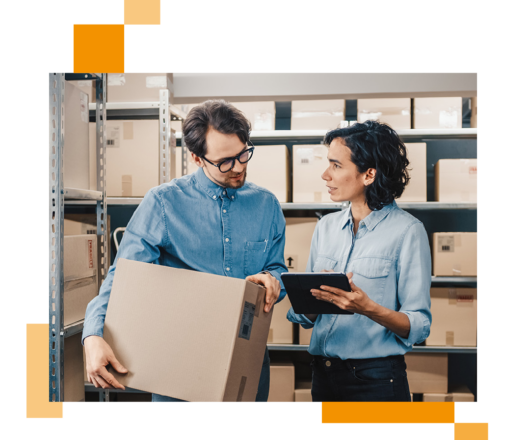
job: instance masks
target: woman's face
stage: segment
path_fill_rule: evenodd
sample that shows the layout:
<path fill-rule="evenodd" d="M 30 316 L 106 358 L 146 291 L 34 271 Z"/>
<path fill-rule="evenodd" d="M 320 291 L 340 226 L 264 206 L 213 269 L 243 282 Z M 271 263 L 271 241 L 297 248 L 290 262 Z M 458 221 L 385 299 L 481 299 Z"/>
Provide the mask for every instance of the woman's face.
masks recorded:
<path fill-rule="evenodd" d="M 364 188 L 373 182 L 375 175 L 375 169 L 371 168 L 364 173 L 359 173 L 357 167 L 351 160 L 351 150 L 346 146 L 341 138 L 335 138 L 331 143 L 329 148 L 328 155 L 329 166 L 321 176 L 326 182 L 331 199 L 335 202 L 349 201 L 365 203 Z"/>

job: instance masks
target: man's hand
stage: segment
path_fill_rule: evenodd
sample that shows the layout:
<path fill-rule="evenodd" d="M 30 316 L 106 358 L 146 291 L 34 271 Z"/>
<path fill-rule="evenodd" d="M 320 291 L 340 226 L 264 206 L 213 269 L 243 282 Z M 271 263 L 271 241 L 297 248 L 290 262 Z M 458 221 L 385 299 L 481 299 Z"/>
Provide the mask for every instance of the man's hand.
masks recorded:
<path fill-rule="evenodd" d="M 106 366 L 110 363 L 117 372 L 124 374 L 128 372 L 126 368 L 121 365 L 116 358 L 111 348 L 104 339 L 98 336 L 93 335 L 85 338 L 84 343 L 86 358 L 87 378 L 97 388 L 117 388 L 125 390 L 124 386 L 118 382 L 112 374 L 107 371 Z"/>
<path fill-rule="evenodd" d="M 273 276 L 267 273 L 268 274 L 258 274 L 246 277 L 246 280 L 262 285 L 266 288 L 266 294 L 265 299 L 264 312 L 269 312 L 278 299 L 281 289 L 280 282 Z"/>
<path fill-rule="evenodd" d="M 352 280 L 353 273 L 350 272 L 346 274 L 349 279 L 351 291 L 346 291 L 336 288 L 324 285 L 319 287 L 321 289 L 312 289 L 311 292 L 317 299 L 330 302 L 342 309 L 353 312 L 365 315 L 373 309 L 375 304 L 374 301 L 369 298 L 367 294 L 355 285 Z"/>

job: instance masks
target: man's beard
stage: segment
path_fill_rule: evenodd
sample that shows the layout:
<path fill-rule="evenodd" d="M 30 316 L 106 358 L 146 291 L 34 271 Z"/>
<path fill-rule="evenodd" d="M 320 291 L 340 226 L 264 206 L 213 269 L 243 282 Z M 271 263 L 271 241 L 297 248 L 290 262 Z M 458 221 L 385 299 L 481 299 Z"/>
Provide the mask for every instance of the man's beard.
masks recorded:
<path fill-rule="evenodd" d="M 227 177 L 226 177 L 221 181 L 215 178 L 208 172 L 211 178 L 219 185 L 225 188 L 229 188 L 236 189 L 241 188 L 245 183 L 247 173 L 246 169 L 241 173 L 235 173 L 229 172 Z M 242 174 L 244 175 L 240 180 L 236 181 L 231 181 L 231 177 L 236 177 Z M 205 168 L 206 172 L 208 170 Z"/>

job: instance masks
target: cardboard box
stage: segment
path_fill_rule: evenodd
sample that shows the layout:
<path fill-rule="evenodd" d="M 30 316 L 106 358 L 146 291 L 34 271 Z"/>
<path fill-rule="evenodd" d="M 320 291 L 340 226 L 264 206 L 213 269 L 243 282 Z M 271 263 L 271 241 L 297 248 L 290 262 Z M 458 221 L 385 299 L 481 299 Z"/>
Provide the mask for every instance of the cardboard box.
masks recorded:
<path fill-rule="evenodd" d="M 263 102 L 231 102 L 231 104 L 244 113 L 244 114 L 251 124 L 252 131 L 275 130 L 275 115 L 276 113 L 274 101 L 265 101 Z"/>
<path fill-rule="evenodd" d="M 107 148 L 106 152 L 107 178 L 107 197 L 143 197 L 149 189 L 159 185 L 159 124 L 157 120 L 112 120 L 107 122 Z M 96 123 L 90 123 L 91 162 L 92 187 L 96 184 L 97 169 L 96 164 Z"/>
<path fill-rule="evenodd" d="M 182 147 L 170 147 L 171 161 L 171 166 L 170 175 L 171 179 L 178 178 L 182 177 Z M 194 173 L 199 167 L 195 163 L 192 158 L 191 154 L 188 149 L 187 158 L 188 165 L 187 170 L 187 175 Z"/>
<path fill-rule="evenodd" d="M 79 402 L 85 400 L 84 375 L 84 366 L 83 347 L 81 343 L 81 333 L 79 333 L 64 339 L 64 401 L 69 402 Z"/>
<path fill-rule="evenodd" d="M 460 386 L 451 387 L 449 393 L 427 393 L 423 394 L 423 401 L 426 402 L 474 402 L 475 400 L 474 396 L 468 388 L 464 385 L 458 385 Z"/>
<path fill-rule="evenodd" d="M 341 122 L 345 119 L 345 100 L 339 99 L 337 100 L 316 100 L 292 101 L 291 130 L 331 130 L 339 127 Z"/>
<path fill-rule="evenodd" d="M 398 201 L 403 202 L 427 202 L 427 143 L 405 143 L 407 151 L 407 157 L 410 163 L 408 170 L 409 172 L 410 180 Z"/>
<path fill-rule="evenodd" d="M 248 163 L 247 170 L 247 180 L 267 189 L 273 193 L 281 204 L 289 201 L 288 199 L 290 187 L 289 153 L 286 145 L 274 145 L 272 146 L 256 146 L 252 158 Z"/>
<path fill-rule="evenodd" d="M 287 320 L 287 314 L 291 306 L 288 296 L 284 296 L 286 297 L 280 302 L 274 305 L 273 314 L 267 342 L 275 344 L 293 344 L 294 340 L 294 332 L 293 323 Z"/>
<path fill-rule="evenodd" d="M 284 253 L 285 261 L 290 272 L 305 272 L 310 253 L 311 246 L 311 242 L 316 226 L 318 219 L 315 217 L 288 217 L 286 220 L 286 230 L 285 235 L 286 239 Z"/>
<path fill-rule="evenodd" d="M 88 235 L 64 236 L 64 243 L 64 324 L 65 326 L 84 319 L 87 305 L 98 294 L 97 273 L 97 251 L 96 247 L 97 243 L 97 235 L 86 234 Z"/>
<path fill-rule="evenodd" d="M 442 159 L 437 162 L 434 168 L 435 184 L 434 182 L 435 199 L 440 202 L 530 202 L 530 159 Z"/>
<path fill-rule="evenodd" d="M 389 98 L 385 99 L 357 99 L 357 117 L 359 124 L 369 120 L 375 120 L 390 125 L 394 130 L 411 128 L 411 98 Z"/>
<path fill-rule="evenodd" d="M 448 353 L 408 353 L 404 356 L 407 367 L 407 373 L 410 391 L 412 393 L 448 393 Z"/>
<path fill-rule="evenodd" d="M 497 96 L 491 97 L 481 96 L 483 97 L 471 98 L 471 128 L 530 128 L 530 97 L 505 97 Z"/>
<path fill-rule="evenodd" d="M 476 347 L 477 343 L 477 289 L 469 288 L 459 288 L 452 287 L 448 288 L 431 288 L 431 312 L 433 318 L 429 336 L 426 341 L 426 345 L 433 346 L 465 346 Z"/>
<path fill-rule="evenodd" d="M 322 175 L 329 165 L 327 158 L 328 151 L 327 147 L 320 145 L 293 145 L 293 202 L 297 203 L 318 202 L 316 203 L 327 202 L 332 202 L 326 186 L 326 181 L 322 179 Z"/>
<path fill-rule="evenodd" d="M 449 97 L 447 98 L 415 98 L 413 101 L 414 110 L 413 111 L 413 128 L 418 129 L 451 129 L 462 128 L 462 97 Z"/>
<path fill-rule="evenodd" d="M 299 344 L 302 345 L 309 345 L 311 340 L 312 332 L 312 328 L 308 329 L 304 329 L 300 324 L 299 326 Z"/>
<path fill-rule="evenodd" d="M 295 371 L 293 363 L 271 363 L 270 370 L 270 386 L 268 402 L 294 402 L 295 378 Z"/>
<path fill-rule="evenodd" d="M 311 391 L 312 384 L 310 380 L 306 381 L 296 381 L 295 388 L 295 402 L 312 402 L 312 398 Z"/>
<path fill-rule="evenodd" d="M 64 188 L 90 189 L 89 150 L 89 118 L 88 95 L 72 84 L 68 81 L 65 81 L 64 113 L 64 141 L 63 170 Z"/>
<path fill-rule="evenodd" d="M 477 289 L 478 300 L 477 305 L 477 341 L 479 346 L 494 347 L 530 347 L 530 289 L 501 288 L 503 289 Z"/>
<path fill-rule="evenodd" d="M 433 235 L 433 274 L 438 276 L 530 276 L 530 232 L 438 232 Z"/>
<path fill-rule="evenodd" d="M 265 288 L 244 280 L 128 260 L 119 259 L 113 284 L 104 327 L 104 337 L 113 350 L 117 358 L 130 372 L 126 375 L 115 373 L 119 381 L 126 386 L 140 390 L 190 401 L 255 401 L 272 313 L 263 312 Z"/>
<path fill-rule="evenodd" d="M 173 96 L 173 73 L 116 73 L 114 74 L 108 74 L 107 81 L 107 102 L 154 102 L 160 100 L 159 91 L 162 89 L 168 89 L 170 103 Z M 95 102 L 95 95 L 92 101 Z"/>

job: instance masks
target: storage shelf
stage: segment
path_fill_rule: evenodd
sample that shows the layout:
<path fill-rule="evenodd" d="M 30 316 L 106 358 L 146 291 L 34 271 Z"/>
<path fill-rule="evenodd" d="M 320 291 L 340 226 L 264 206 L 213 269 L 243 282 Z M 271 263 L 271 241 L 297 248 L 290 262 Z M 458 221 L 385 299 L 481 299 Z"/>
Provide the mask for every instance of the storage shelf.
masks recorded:
<path fill-rule="evenodd" d="M 64 336 L 67 337 L 74 335 L 78 333 L 82 332 L 84 324 L 84 319 L 65 326 L 64 331 Z"/>
<path fill-rule="evenodd" d="M 450 286 L 459 287 L 477 287 L 477 277 L 449 277 L 433 276 L 432 278 L 431 285 L 434 287 Z"/>
<path fill-rule="evenodd" d="M 160 108 L 160 100 L 155 102 L 106 102 L 106 110 L 121 110 L 142 109 L 149 109 Z M 96 110 L 96 103 L 89 103 L 89 110 Z"/>
<path fill-rule="evenodd" d="M 418 353 L 416 352 L 431 353 L 477 353 L 477 347 L 459 347 L 437 346 L 414 346 L 411 352 Z M 309 346 L 308 345 L 290 344 L 267 344 L 269 350 L 274 351 L 307 351 Z"/>
<path fill-rule="evenodd" d="M 398 206 L 402 209 L 407 210 L 477 210 L 477 202 L 400 202 L 398 199 L 396 202 Z"/>
<path fill-rule="evenodd" d="M 64 188 L 64 195 L 65 201 L 77 200 L 88 201 L 102 201 L 102 191 L 95 191 L 82 189 L 70 188 Z"/>
<path fill-rule="evenodd" d="M 85 392 L 103 392 L 107 391 L 106 389 L 98 388 L 95 387 L 92 383 L 88 382 L 84 382 L 85 390 Z M 132 388 L 126 387 L 126 389 L 125 390 L 117 389 L 108 389 L 108 391 L 118 393 L 147 393 L 147 392 L 139 390 Z"/>

